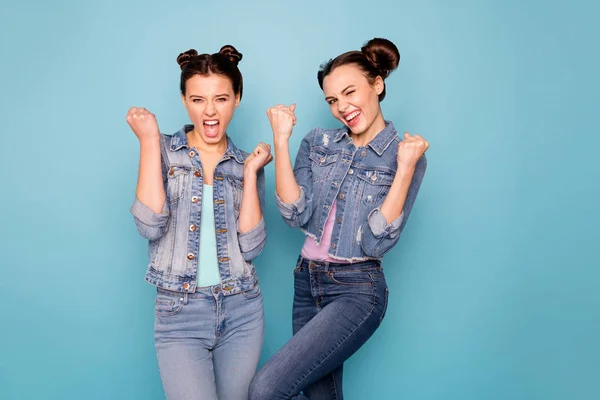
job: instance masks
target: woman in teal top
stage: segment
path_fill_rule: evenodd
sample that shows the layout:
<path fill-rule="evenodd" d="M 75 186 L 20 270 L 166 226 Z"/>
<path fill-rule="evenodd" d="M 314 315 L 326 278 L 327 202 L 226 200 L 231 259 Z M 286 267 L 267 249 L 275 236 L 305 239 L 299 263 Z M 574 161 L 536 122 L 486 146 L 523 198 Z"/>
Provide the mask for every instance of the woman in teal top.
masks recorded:
<path fill-rule="evenodd" d="M 194 49 L 180 54 L 177 60 L 181 68 L 181 92 L 183 103 L 192 122 L 170 136 L 161 134 L 153 114 L 143 108 L 131 108 L 126 119 L 140 142 L 140 165 L 136 196 L 131 211 L 140 234 L 149 240 L 149 259 L 146 280 L 157 287 L 155 311 L 155 340 L 161 379 L 168 399 L 212 399 L 247 400 L 248 387 L 257 367 L 263 341 L 263 303 L 253 262 L 265 246 L 266 232 L 262 212 L 264 201 L 264 166 L 272 160 L 269 146 L 261 142 L 250 155 L 236 147 L 226 131 L 242 96 L 242 77 L 237 65 L 243 56 L 233 46 L 224 46 L 218 53 L 199 55 Z"/>

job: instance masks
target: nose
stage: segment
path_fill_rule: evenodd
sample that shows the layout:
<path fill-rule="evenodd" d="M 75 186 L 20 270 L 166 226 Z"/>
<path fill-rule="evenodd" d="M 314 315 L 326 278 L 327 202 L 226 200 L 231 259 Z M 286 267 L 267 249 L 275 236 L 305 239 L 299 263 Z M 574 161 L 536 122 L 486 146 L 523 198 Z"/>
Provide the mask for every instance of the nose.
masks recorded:
<path fill-rule="evenodd" d="M 349 104 L 346 102 L 339 100 L 337 102 L 338 110 L 340 113 L 344 113 L 348 108 Z"/>
<path fill-rule="evenodd" d="M 215 103 L 209 102 L 208 103 L 205 109 L 205 114 L 209 117 L 211 117 L 215 115 L 216 113 L 216 108 L 214 104 Z"/>

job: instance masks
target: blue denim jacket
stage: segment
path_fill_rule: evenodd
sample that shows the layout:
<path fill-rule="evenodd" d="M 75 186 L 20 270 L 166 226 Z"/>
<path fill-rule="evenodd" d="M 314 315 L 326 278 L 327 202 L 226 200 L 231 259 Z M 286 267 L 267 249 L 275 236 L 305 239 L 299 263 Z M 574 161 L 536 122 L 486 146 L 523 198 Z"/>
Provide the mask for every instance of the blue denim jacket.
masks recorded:
<path fill-rule="evenodd" d="M 164 289 L 181 292 L 194 292 L 197 285 L 198 256 L 202 200 L 212 201 L 214 205 L 217 252 L 222 292 L 227 296 L 252 289 L 258 281 L 252 261 L 263 249 L 266 239 L 266 227 L 263 219 L 251 230 L 243 234 L 238 232 L 237 225 L 242 199 L 244 162 L 248 154 L 237 148 L 228 135 L 226 152 L 215 168 L 213 176 L 213 199 L 202 198 L 203 174 L 201 162 L 197 152 L 188 145 L 186 133 L 194 127 L 187 125 L 172 136 L 161 135 L 161 154 L 166 201 L 162 212 L 156 213 L 142 203 L 136 198 L 131 208 L 135 223 L 141 235 L 149 240 L 149 264 L 145 277 L 146 281 Z M 258 172 L 257 181 L 261 209 L 264 209 L 264 188 L 265 184 L 264 169 Z"/>
<path fill-rule="evenodd" d="M 392 184 L 397 168 L 398 144 L 401 140 L 391 122 L 386 121 L 386 128 L 364 147 L 356 147 L 349 135 L 347 128 L 328 130 L 317 128 L 311 131 L 302 141 L 295 161 L 294 174 L 301 191 L 299 199 L 292 204 L 286 204 L 276 195 L 278 207 L 286 223 L 292 227 L 298 227 L 306 234 L 320 242 L 324 227 L 334 200 L 337 201 L 335 221 L 328 255 L 347 261 L 356 261 L 380 258 L 396 244 L 410 214 L 425 172 L 427 163 L 425 155 L 418 161 L 401 216 L 388 224 L 380 209 Z"/>

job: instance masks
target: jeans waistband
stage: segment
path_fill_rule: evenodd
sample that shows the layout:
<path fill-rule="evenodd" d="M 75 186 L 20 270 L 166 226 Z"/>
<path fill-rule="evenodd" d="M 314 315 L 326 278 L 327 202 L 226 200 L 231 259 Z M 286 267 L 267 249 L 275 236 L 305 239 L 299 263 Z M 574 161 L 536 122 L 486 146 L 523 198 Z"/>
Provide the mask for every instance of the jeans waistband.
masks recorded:
<path fill-rule="evenodd" d="M 365 270 L 373 269 L 374 270 L 381 270 L 381 261 L 376 259 L 356 262 L 352 263 L 337 263 L 325 261 L 315 261 L 299 256 L 297 263 L 297 270 L 312 270 L 325 271 L 348 270 L 356 269 Z"/>

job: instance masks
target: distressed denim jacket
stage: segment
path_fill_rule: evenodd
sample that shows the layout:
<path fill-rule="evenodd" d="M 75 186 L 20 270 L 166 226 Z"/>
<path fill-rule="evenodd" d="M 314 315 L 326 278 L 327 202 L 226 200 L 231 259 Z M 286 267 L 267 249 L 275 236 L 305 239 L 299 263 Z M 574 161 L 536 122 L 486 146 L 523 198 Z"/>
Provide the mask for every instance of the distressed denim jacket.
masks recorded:
<path fill-rule="evenodd" d="M 203 199 L 203 172 L 201 162 L 196 150 L 188 145 L 186 133 L 194 128 L 187 125 L 172 136 L 161 135 L 161 155 L 166 201 L 161 213 L 155 213 L 136 198 L 131 208 L 135 223 L 140 234 L 149 240 L 149 264 L 145 277 L 146 281 L 164 289 L 181 292 L 194 292 L 197 285 L 198 257 L 200 234 L 202 201 L 213 202 L 218 262 L 223 295 L 231 295 L 252 289 L 258 281 L 252 260 L 260 254 L 266 241 L 266 227 L 263 219 L 251 230 L 242 234 L 237 228 L 242 198 L 244 161 L 249 154 L 237 148 L 228 135 L 226 152 L 215 168 L 213 176 L 213 199 Z M 261 209 L 264 209 L 264 188 L 265 184 L 264 169 L 258 172 L 257 181 Z"/>
<path fill-rule="evenodd" d="M 335 220 L 328 255 L 350 262 L 380 258 L 396 244 L 410 214 L 425 172 L 427 163 L 425 155 L 418 161 L 401 215 L 388 224 L 380 208 L 390 189 L 397 169 L 398 144 L 401 140 L 391 122 L 386 121 L 386 128 L 364 147 L 356 147 L 345 128 L 330 130 L 318 128 L 311 131 L 302 141 L 295 161 L 294 174 L 301 191 L 300 197 L 292 204 L 286 204 L 276 195 L 277 204 L 284 220 L 290 227 L 298 227 L 306 234 L 320 242 L 324 227 L 334 200 L 337 202 Z"/>

